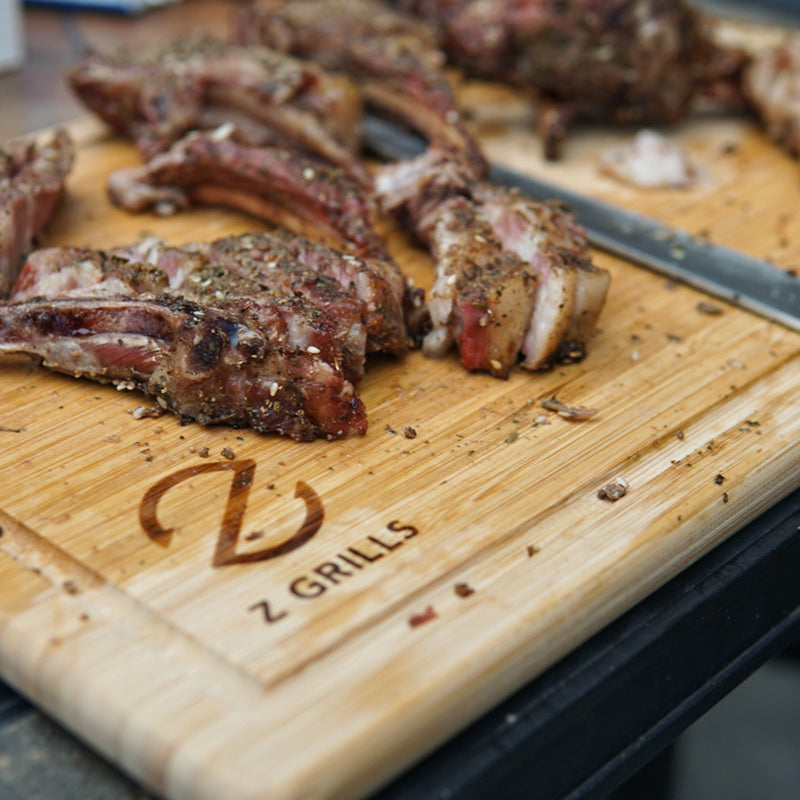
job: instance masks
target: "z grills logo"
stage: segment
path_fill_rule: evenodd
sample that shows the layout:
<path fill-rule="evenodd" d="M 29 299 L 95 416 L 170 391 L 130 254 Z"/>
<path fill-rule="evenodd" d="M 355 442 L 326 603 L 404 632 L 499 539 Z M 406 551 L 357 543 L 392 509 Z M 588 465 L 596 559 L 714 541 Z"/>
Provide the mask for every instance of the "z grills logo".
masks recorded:
<path fill-rule="evenodd" d="M 140 524 L 151 541 L 162 547 L 169 547 L 174 529 L 162 527 L 157 514 L 159 501 L 174 487 L 201 474 L 223 471 L 232 473 L 223 517 L 211 565 L 216 568 L 239 564 L 250 564 L 275 558 L 293 551 L 310 541 L 318 532 L 324 520 L 323 504 L 317 493 L 305 482 L 297 481 L 294 495 L 305 502 L 305 518 L 295 532 L 278 543 L 255 550 L 238 550 L 243 520 L 256 469 L 256 462 L 250 458 L 224 463 L 206 463 L 185 468 L 165 477 L 146 492 L 139 506 Z M 401 547 L 420 532 L 415 526 L 392 519 L 381 532 L 365 536 L 290 581 L 281 600 L 261 599 L 248 607 L 249 612 L 260 612 L 265 623 L 275 623 L 289 616 L 287 605 L 311 600 L 326 594 Z"/>
<path fill-rule="evenodd" d="M 295 497 L 304 499 L 306 507 L 305 519 L 294 534 L 281 542 L 255 551 L 237 552 L 237 545 L 240 538 L 242 523 L 255 473 L 256 463 L 251 458 L 226 464 L 214 463 L 195 465 L 171 474 L 154 485 L 146 493 L 140 505 L 139 516 L 141 525 L 150 539 L 163 547 L 167 547 L 172 539 L 173 529 L 161 527 L 157 514 L 157 506 L 162 497 L 176 485 L 204 473 L 219 471 L 232 471 L 232 478 L 223 519 L 212 561 L 214 567 L 251 563 L 267 560 L 293 551 L 309 541 L 320 529 L 324 516 L 322 501 L 313 489 L 301 480 L 296 483 Z"/>

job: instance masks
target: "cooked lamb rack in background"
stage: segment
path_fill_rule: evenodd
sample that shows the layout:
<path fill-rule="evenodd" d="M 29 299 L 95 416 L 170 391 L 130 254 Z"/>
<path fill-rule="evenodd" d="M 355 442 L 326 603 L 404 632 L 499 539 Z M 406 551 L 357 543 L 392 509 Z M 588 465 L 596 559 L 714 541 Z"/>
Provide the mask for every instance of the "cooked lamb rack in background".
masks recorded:
<path fill-rule="evenodd" d="M 495 187 L 479 179 L 479 173 L 453 151 L 432 147 L 416 159 L 379 168 L 376 177 L 376 190 L 385 210 L 398 212 L 418 237 L 430 247 L 437 273 L 428 301 L 433 328 L 422 343 L 425 353 L 432 356 L 444 355 L 455 341 L 464 367 L 505 377 L 521 357 L 523 369 L 535 370 L 583 357 L 603 306 L 610 279 L 608 272 L 593 265 L 585 235 L 570 211 L 558 203 L 539 203 L 518 192 Z"/>
<path fill-rule="evenodd" d="M 321 437 L 333 439 L 366 432 L 364 405 L 338 371 L 311 353 L 288 352 L 274 345 L 265 335 L 248 325 L 241 315 L 167 296 L 118 298 L 97 296 L 89 298 L 36 299 L 0 305 L 0 352 L 28 354 L 55 370 L 142 391 L 156 398 L 158 404 L 185 419 L 205 424 L 223 423 L 237 427 L 250 426 L 261 432 L 282 434 L 301 441 Z"/>
<path fill-rule="evenodd" d="M 174 41 L 143 48 L 122 49 L 112 53 L 88 52 L 69 73 L 68 78 L 79 98 L 113 128 L 133 139 L 145 160 L 162 151 L 190 130 L 214 128 L 227 121 L 238 123 L 239 136 L 252 145 L 281 144 L 311 153 L 348 171 L 355 178 L 369 183 L 369 174 L 356 155 L 360 143 L 361 98 L 359 90 L 344 76 L 329 75 L 314 65 L 264 47 L 229 44 L 198 32 Z"/>
<path fill-rule="evenodd" d="M 62 129 L 58 129 L 40 142 L 33 137 L 13 140 L 0 147 L 0 298 L 7 297 L 16 279 L 24 259 L 50 219 L 62 194 L 65 181 L 74 161 L 74 147 L 69 135 Z"/>
<path fill-rule="evenodd" d="M 259 44 L 314 61 L 329 71 L 350 75 L 359 85 L 367 101 L 391 116 L 411 126 L 433 143 L 439 143 L 481 155 L 481 150 L 457 103 L 453 89 L 444 70 L 444 59 L 431 28 L 375 0 L 293 0 L 290 4 L 279 0 L 259 0 L 238 6 L 234 14 L 234 38 L 241 43 Z"/>
<path fill-rule="evenodd" d="M 185 135 L 164 152 L 157 154 L 142 166 L 117 171 L 110 176 L 108 186 L 110 197 L 114 203 L 132 212 L 151 210 L 160 215 L 167 215 L 195 204 L 219 205 L 238 209 L 297 232 L 312 235 L 339 248 L 365 256 L 384 256 L 387 250 L 384 241 L 374 230 L 375 210 L 363 186 L 342 170 L 282 147 L 246 145 L 239 140 L 239 129 L 226 123 L 213 131 L 194 131 Z"/>
<path fill-rule="evenodd" d="M 742 111 L 741 72 L 748 60 L 742 51 L 721 47 L 714 42 L 704 16 L 681 0 L 400 0 L 401 7 L 438 30 L 438 41 L 452 63 L 471 76 L 505 82 L 533 93 L 538 105 L 537 120 L 546 158 L 559 159 L 570 122 L 583 117 L 627 123 L 672 123 L 683 119 L 701 98 Z"/>

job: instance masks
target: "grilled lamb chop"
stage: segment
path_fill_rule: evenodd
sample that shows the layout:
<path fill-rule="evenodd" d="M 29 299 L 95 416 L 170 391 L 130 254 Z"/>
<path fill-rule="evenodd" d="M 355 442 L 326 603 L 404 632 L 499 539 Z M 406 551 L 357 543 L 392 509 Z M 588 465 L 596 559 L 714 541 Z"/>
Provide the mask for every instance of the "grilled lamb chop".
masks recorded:
<path fill-rule="evenodd" d="M 475 178 L 475 171 L 452 152 L 431 148 L 416 159 L 379 168 L 375 187 L 386 210 L 400 212 L 414 231 L 430 247 L 436 266 L 436 276 L 429 300 L 432 329 L 422 345 L 427 355 L 442 355 L 457 341 L 463 366 L 505 378 L 521 356 L 523 369 L 534 370 L 583 357 L 605 300 L 609 282 L 608 272 L 593 266 L 584 233 L 573 216 L 562 204 L 536 202 L 516 191 L 497 188 Z"/>
<path fill-rule="evenodd" d="M 341 374 L 313 354 L 283 351 L 233 312 L 223 312 L 176 297 L 116 297 L 37 299 L 0 305 L 0 352 L 28 354 L 55 370 L 142 391 L 154 397 L 160 406 L 204 425 L 223 423 L 237 427 L 250 426 L 260 432 L 275 432 L 301 441 L 319 437 L 334 439 L 366 432 L 364 406 Z"/>
<path fill-rule="evenodd" d="M 327 75 L 316 66 L 260 46 L 240 46 L 219 41 L 204 34 L 192 34 L 172 42 L 103 54 L 89 51 L 69 73 L 70 84 L 83 102 L 116 130 L 132 138 L 146 160 L 163 150 L 191 129 L 216 128 L 222 121 L 238 120 L 241 133 L 252 145 L 282 144 L 300 148 L 341 167 L 360 180 L 369 182 L 369 174 L 355 155 L 360 141 L 361 100 L 359 91 L 344 77 Z"/>
<path fill-rule="evenodd" d="M 213 262 L 228 266 L 236 273 L 252 278 L 276 292 L 302 293 L 316 303 L 320 287 L 332 285 L 358 301 L 367 337 L 367 352 L 381 352 L 399 356 L 407 350 L 407 338 L 403 315 L 404 281 L 395 263 L 388 259 L 360 259 L 280 230 L 225 238 L 210 244 L 209 257 Z M 326 308 L 330 301 L 320 298 L 319 304 Z M 313 275 L 316 280 L 311 282 L 308 277 Z"/>
<path fill-rule="evenodd" d="M 396 265 L 392 260 L 361 259 L 283 231 L 225 237 L 217 241 L 173 247 L 154 237 L 106 252 L 75 248 L 49 248 L 30 255 L 13 290 L 12 300 L 47 297 L 168 292 L 207 305 L 228 309 L 235 307 L 280 346 L 303 350 L 310 347 L 355 382 L 363 376 L 366 352 L 381 352 L 396 356 L 404 355 L 408 343 L 403 311 L 407 289 Z"/>
<path fill-rule="evenodd" d="M 75 297 L 81 298 L 171 294 L 208 306 L 242 315 L 250 325 L 265 335 L 272 345 L 291 351 L 312 352 L 344 374 L 351 382 L 363 378 L 366 335 L 357 336 L 348 330 L 357 347 L 355 352 L 345 348 L 338 340 L 336 328 L 324 310 L 301 297 L 275 295 L 256 282 L 237 275 L 227 268 L 209 262 L 206 255 L 189 247 L 173 248 L 152 236 L 133 246 L 118 248 L 108 253 L 79 248 L 55 247 L 35 251 L 28 259 L 12 294 L 12 300 L 19 301 L 36 298 Z"/>
<path fill-rule="evenodd" d="M 440 45 L 451 61 L 472 76 L 505 82 L 532 91 L 539 102 L 538 123 L 546 157 L 559 158 L 569 123 L 579 116 L 635 123 L 676 122 L 685 116 L 699 97 L 708 98 L 726 107 L 742 110 L 741 71 L 748 60 L 742 52 L 723 48 L 713 42 L 705 17 L 681 0 L 401 0 L 403 9 L 433 24 L 439 32 Z"/>
<path fill-rule="evenodd" d="M 294 0 L 290 4 L 278 0 L 259 0 L 253 3 L 239 5 L 234 16 L 234 38 L 243 43 L 264 44 L 283 52 L 314 60 L 327 70 L 348 74 L 358 82 L 368 102 L 407 123 L 432 141 L 480 154 L 481 150 L 457 104 L 452 87 L 444 71 L 444 58 L 430 30 L 424 25 L 374 0 Z"/>
<path fill-rule="evenodd" d="M 800 34 L 796 33 L 789 36 L 779 45 L 755 56 L 744 75 L 744 90 L 749 101 L 761 120 L 769 136 L 793 156 L 800 157 L 800 74 Z"/>
<path fill-rule="evenodd" d="M 201 259 L 211 267 L 223 270 L 229 275 L 229 284 L 211 282 L 209 286 L 226 297 L 266 294 L 271 297 L 302 297 L 324 311 L 330 324 L 336 326 L 340 340 L 363 360 L 364 352 L 380 352 L 400 357 L 406 352 L 408 340 L 403 311 L 405 296 L 408 290 L 397 266 L 391 259 L 362 259 L 282 230 L 226 237 L 209 243 L 195 243 L 179 248 L 169 248 L 149 240 L 131 248 L 120 248 L 111 252 L 129 259 L 157 265 L 168 274 L 171 288 L 185 293 L 191 281 L 198 282 L 197 269 L 191 259 Z"/>
<path fill-rule="evenodd" d="M 238 140 L 238 129 L 231 125 L 224 125 L 213 131 L 197 131 L 189 133 L 142 166 L 119 170 L 110 175 L 108 186 L 109 195 L 115 204 L 133 212 L 151 209 L 160 215 L 168 215 L 197 203 L 233 207 L 300 233 L 314 233 L 323 240 L 361 255 L 383 256 L 386 252 L 384 240 L 372 229 L 376 213 L 363 187 L 341 170 L 283 148 L 245 145 Z"/>
<path fill-rule="evenodd" d="M 0 298 L 7 297 L 22 265 L 24 259 L 50 219 L 62 194 L 65 180 L 73 164 L 74 149 L 70 138 L 64 129 L 59 129 L 43 141 L 27 138 L 13 140 L 0 147 Z"/>

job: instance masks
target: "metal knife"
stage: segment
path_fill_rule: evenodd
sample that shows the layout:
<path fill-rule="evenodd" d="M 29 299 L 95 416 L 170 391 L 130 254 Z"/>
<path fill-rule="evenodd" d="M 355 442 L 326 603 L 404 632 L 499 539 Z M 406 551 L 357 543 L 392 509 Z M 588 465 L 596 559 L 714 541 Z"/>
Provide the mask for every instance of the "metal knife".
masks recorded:
<path fill-rule="evenodd" d="M 569 205 L 586 231 L 590 243 L 597 248 L 703 291 L 800 332 L 800 277 L 782 269 L 729 248 L 701 240 L 684 231 L 667 226 L 649 218 L 575 192 L 567 188 L 524 175 L 494 164 L 489 171 L 489 181 L 507 187 L 515 187 L 537 200 L 560 199 Z M 388 160 L 404 159 L 420 154 L 426 146 L 424 140 L 372 115 L 366 115 L 362 134 L 366 145 L 379 156 Z"/>

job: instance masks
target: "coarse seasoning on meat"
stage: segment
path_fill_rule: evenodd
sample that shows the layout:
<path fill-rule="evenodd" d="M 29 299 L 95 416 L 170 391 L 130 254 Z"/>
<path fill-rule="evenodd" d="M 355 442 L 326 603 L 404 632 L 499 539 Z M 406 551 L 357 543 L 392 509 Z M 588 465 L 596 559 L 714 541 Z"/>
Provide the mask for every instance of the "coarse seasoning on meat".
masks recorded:
<path fill-rule="evenodd" d="M 74 161 L 74 147 L 69 135 L 62 129 L 58 129 L 42 139 L 31 137 L 15 139 L 0 146 L 0 298 L 7 297 L 23 263 L 24 258 L 32 248 L 54 212 L 57 204 L 62 195 L 65 181 Z"/>
<path fill-rule="evenodd" d="M 432 328 L 423 341 L 423 350 L 430 356 L 443 356 L 455 342 L 464 368 L 473 371 L 485 371 L 502 378 L 519 362 L 524 369 L 536 370 L 583 357 L 602 309 L 610 281 L 608 272 L 593 265 L 584 231 L 563 204 L 537 202 L 518 191 L 499 188 L 477 178 L 478 173 L 454 151 L 432 147 L 418 158 L 378 168 L 375 188 L 385 209 L 399 213 L 416 235 L 429 246 L 437 270 L 428 303 Z"/>
<path fill-rule="evenodd" d="M 366 414 L 353 386 L 364 374 L 367 352 L 381 352 L 400 357 L 406 352 L 408 335 L 403 316 L 408 291 L 395 263 L 386 259 L 361 259 L 281 230 L 227 237 L 216 241 L 173 247 L 154 237 L 108 251 L 69 247 L 40 249 L 30 255 L 14 287 L 11 302 L 0 305 L 0 351 L 29 353 L 53 369 L 131 386 L 156 397 L 158 402 L 183 417 L 203 423 L 227 422 L 304 440 L 316 437 L 337 438 L 366 431 Z M 153 321 L 163 320 L 172 333 L 163 336 L 152 334 Z M 241 342 L 256 342 L 254 356 L 240 347 Z M 113 308 L 122 315 L 119 329 L 113 328 Z M 216 361 L 199 357 L 212 350 L 221 354 Z M 203 361 L 207 369 L 202 373 L 193 367 Z M 242 374 L 234 381 L 234 366 L 238 364 Z M 204 328 L 191 321 L 210 320 Z M 92 317 L 92 305 L 103 311 Z M 136 363 L 136 374 L 125 371 Z M 258 407 L 252 404 L 269 394 Z M 147 360 L 157 359 L 158 369 Z"/>
<path fill-rule="evenodd" d="M 369 181 L 369 174 L 356 156 L 360 141 L 361 97 L 357 88 L 343 76 L 328 75 L 315 65 L 260 46 L 245 46 L 223 42 L 200 32 L 176 40 L 144 47 L 121 49 L 111 53 L 89 52 L 68 72 L 71 86 L 84 103 L 117 131 L 131 138 L 146 159 L 162 151 L 190 130 L 214 129 L 227 122 L 236 124 L 241 136 L 251 145 L 280 145 L 311 153 L 346 170 L 360 180 Z"/>
<path fill-rule="evenodd" d="M 282 147 L 248 145 L 240 140 L 236 126 L 226 124 L 215 130 L 190 132 L 142 166 L 119 170 L 109 175 L 108 194 L 115 204 L 132 212 L 151 210 L 159 215 L 169 215 L 196 204 L 224 206 L 237 209 L 300 233 L 312 235 L 339 248 L 365 256 L 383 256 L 386 252 L 385 242 L 373 229 L 376 216 L 371 198 L 362 185 L 341 169 Z"/>
<path fill-rule="evenodd" d="M 710 34 L 707 19 L 683 0 L 402 0 L 401 7 L 437 29 L 439 43 L 451 61 L 470 75 L 509 83 L 532 93 L 538 104 L 537 119 L 546 157 L 560 158 L 569 123 L 575 118 L 586 117 L 629 123 L 677 122 L 701 99 L 741 111 L 741 72 L 748 60 L 742 52 L 717 45 Z"/>
<path fill-rule="evenodd" d="M 237 427 L 249 426 L 260 432 L 279 433 L 301 441 L 320 437 L 336 439 L 366 430 L 365 408 L 349 383 L 329 365 L 309 353 L 286 353 L 237 314 L 203 306 L 178 297 L 38 298 L 0 306 L 0 352 L 28 354 L 54 370 L 140 390 L 154 397 L 159 405 L 185 419 L 205 424 L 223 423 Z"/>
<path fill-rule="evenodd" d="M 405 354 L 408 339 L 403 313 L 403 300 L 406 289 L 404 280 L 395 262 L 389 258 L 361 259 L 280 230 L 224 238 L 210 244 L 208 252 L 212 262 L 228 266 L 235 272 L 252 278 L 273 291 L 305 295 L 314 302 L 322 287 L 337 287 L 336 295 L 351 298 L 359 304 L 361 322 L 365 331 L 367 352 L 382 352 L 398 356 Z M 329 318 L 336 319 L 335 301 L 326 297 L 318 300 L 320 307 L 332 309 Z"/>
<path fill-rule="evenodd" d="M 291 4 L 278 0 L 259 0 L 238 5 L 234 14 L 234 36 L 239 42 L 264 45 L 314 61 L 327 70 L 351 76 L 359 85 L 368 103 L 410 125 L 431 141 L 480 154 L 481 149 L 457 102 L 453 88 L 444 69 L 444 58 L 432 29 L 378 0 L 292 0 Z"/>

